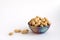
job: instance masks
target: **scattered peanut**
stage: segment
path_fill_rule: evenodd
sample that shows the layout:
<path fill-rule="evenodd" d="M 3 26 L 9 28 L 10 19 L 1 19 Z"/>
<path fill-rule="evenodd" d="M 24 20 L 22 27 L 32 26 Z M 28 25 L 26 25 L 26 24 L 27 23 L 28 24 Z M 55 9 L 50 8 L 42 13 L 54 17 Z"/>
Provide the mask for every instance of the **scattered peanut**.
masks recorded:
<path fill-rule="evenodd" d="M 12 36 L 13 34 L 13 32 L 11 32 L 10 31 L 9 36 Z"/>
<path fill-rule="evenodd" d="M 27 29 L 22 30 L 16 29 L 13 31 L 16 33 L 20 33 L 21 32 L 22 34 L 26 34 L 30 31 Z M 10 31 L 9 36 L 12 36 L 13 34 L 13 32 L 11 32 Z"/>
<path fill-rule="evenodd" d="M 20 33 L 22 31 L 18 29 L 15 29 L 14 32 L 16 33 Z"/>
<path fill-rule="evenodd" d="M 30 31 L 27 29 L 25 29 L 21 31 L 22 34 L 26 34 Z"/>

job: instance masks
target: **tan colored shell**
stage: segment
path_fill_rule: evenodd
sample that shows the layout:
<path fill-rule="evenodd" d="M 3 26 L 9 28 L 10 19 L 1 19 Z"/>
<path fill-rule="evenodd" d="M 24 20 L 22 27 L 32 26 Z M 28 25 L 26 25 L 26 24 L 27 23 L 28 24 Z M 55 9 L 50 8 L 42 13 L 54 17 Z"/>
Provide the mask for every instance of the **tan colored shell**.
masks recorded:
<path fill-rule="evenodd" d="M 32 23 L 30 24 L 35 25 L 35 22 L 33 21 L 30 22 Z"/>
<path fill-rule="evenodd" d="M 43 27 L 43 24 L 39 25 L 42 27 Z"/>
<path fill-rule="evenodd" d="M 35 24 L 35 28 L 36 27 L 40 24 Z"/>
<path fill-rule="evenodd" d="M 48 20 L 47 23 L 48 25 L 52 25 L 51 24 Z"/>
<path fill-rule="evenodd" d="M 26 34 L 30 31 L 27 29 L 25 29 L 21 31 L 22 34 Z"/>
<path fill-rule="evenodd" d="M 37 20 L 41 20 L 41 17 L 37 16 L 36 15 L 35 20 L 39 21 Z"/>
<path fill-rule="evenodd" d="M 48 26 L 49 25 L 51 24 L 45 16 L 44 18 L 47 22 Z"/>
<path fill-rule="evenodd" d="M 47 21 L 49 20 L 45 17 L 43 18 Z"/>
<path fill-rule="evenodd" d="M 16 33 L 20 33 L 22 31 L 19 29 L 15 29 L 14 32 Z"/>
<path fill-rule="evenodd" d="M 11 32 L 10 31 L 9 36 L 12 36 L 13 34 L 13 32 Z"/>
<path fill-rule="evenodd" d="M 47 21 L 43 18 L 40 20 L 43 22 Z"/>
<path fill-rule="evenodd" d="M 44 26 L 48 26 L 46 20 L 43 24 Z"/>

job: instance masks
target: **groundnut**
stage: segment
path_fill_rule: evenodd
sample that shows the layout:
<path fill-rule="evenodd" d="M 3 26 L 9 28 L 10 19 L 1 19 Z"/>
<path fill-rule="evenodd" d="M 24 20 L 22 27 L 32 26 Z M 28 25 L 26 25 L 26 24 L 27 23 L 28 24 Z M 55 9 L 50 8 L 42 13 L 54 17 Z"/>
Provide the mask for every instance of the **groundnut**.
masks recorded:
<path fill-rule="evenodd" d="M 43 25 L 43 23 L 42 21 L 40 25 Z"/>
<path fill-rule="evenodd" d="M 39 25 L 42 27 L 43 27 L 43 24 Z"/>
<path fill-rule="evenodd" d="M 33 21 L 30 23 L 33 25 L 35 25 L 35 22 Z"/>
<path fill-rule="evenodd" d="M 38 20 L 39 20 L 39 18 L 35 18 Z"/>
<path fill-rule="evenodd" d="M 39 24 L 35 24 L 35 27 L 39 26 Z"/>
<path fill-rule="evenodd" d="M 38 21 L 37 17 L 34 21 L 37 23 Z"/>
<path fill-rule="evenodd" d="M 21 31 L 22 34 L 26 34 L 30 31 L 27 29 L 25 29 Z"/>
<path fill-rule="evenodd" d="M 45 22 L 45 19 L 43 18 L 40 20 L 43 22 Z"/>
<path fill-rule="evenodd" d="M 34 21 L 36 19 L 34 18 L 33 18 L 29 21 Z"/>
<path fill-rule="evenodd" d="M 49 20 L 45 17 L 43 18 L 47 21 Z"/>
<path fill-rule="evenodd" d="M 39 23 L 41 23 L 41 20 L 38 20 Z"/>
<path fill-rule="evenodd" d="M 48 20 L 47 24 L 50 25 L 51 24 Z"/>
<path fill-rule="evenodd" d="M 44 26 L 47 26 L 47 23 L 43 23 Z"/>
<path fill-rule="evenodd" d="M 46 17 L 43 18 L 47 21 L 48 25 L 50 25 L 51 24 Z"/>
<path fill-rule="evenodd" d="M 42 23 L 39 22 L 36 24 L 40 25 Z"/>
<path fill-rule="evenodd" d="M 10 31 L 9 36 L 12 36 L 13 34 L 13 32 L 11 32 Z"/>
<path fill-rule="evenodd" d="M 41 17 L 37 16 L 35 17 L 38 18 L 40 21 L 41 19 Z"/>
<path fill-rule="evenodd" d="M 33 23 L 29 22 L 27 23 L 30 25 Z"/>
<path fill-rule="evenodd" d="M 18 29 L 15 29 L 14 32 L 16 33 L 20 33 L 22 31 Z"/>
<path fill-rule="evenodd" d="M 46 23 L 45 26 L 48 26 Z"/>
<path fill-rule="evenodd" d="M 39 18 L 39 16 L 36 16 L 36 18 Z"/>

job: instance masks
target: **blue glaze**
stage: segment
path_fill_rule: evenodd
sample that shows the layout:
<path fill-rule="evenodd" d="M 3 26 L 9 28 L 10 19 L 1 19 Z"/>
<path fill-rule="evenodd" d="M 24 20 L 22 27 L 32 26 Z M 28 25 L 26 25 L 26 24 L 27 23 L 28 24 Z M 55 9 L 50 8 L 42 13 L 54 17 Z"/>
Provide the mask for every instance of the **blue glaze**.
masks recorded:
<path fill-rule="evenodd" d="M 50 28 L 47 26 L 43 27 L 40 27 L 38 31 L 38 32 L 43 33 L 45 32 Z"/>

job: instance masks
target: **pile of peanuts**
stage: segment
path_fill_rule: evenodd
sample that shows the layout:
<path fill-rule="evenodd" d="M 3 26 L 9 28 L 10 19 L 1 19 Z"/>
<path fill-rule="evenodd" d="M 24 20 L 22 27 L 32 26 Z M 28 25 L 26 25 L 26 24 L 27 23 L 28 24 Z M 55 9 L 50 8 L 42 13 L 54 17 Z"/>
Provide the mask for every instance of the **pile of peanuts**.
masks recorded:
<path fill-rule="evenodd" d="M 28 29 L 21 30 L 19 29 L 15 29 L 14 32 L 10 32 L 9 35 L 11 36 L 15 33 L 27 34 L 29 31 Z"/>
<path fill-rule="evenodd" d="M 37 27 L 43 27 L 51 25 L 50 24 L 50 23 L 46 17 L 42 18 L 38 16 L 36 16 L 36 17 L 31 19 L 28 23 L 30 26 Z"/>

